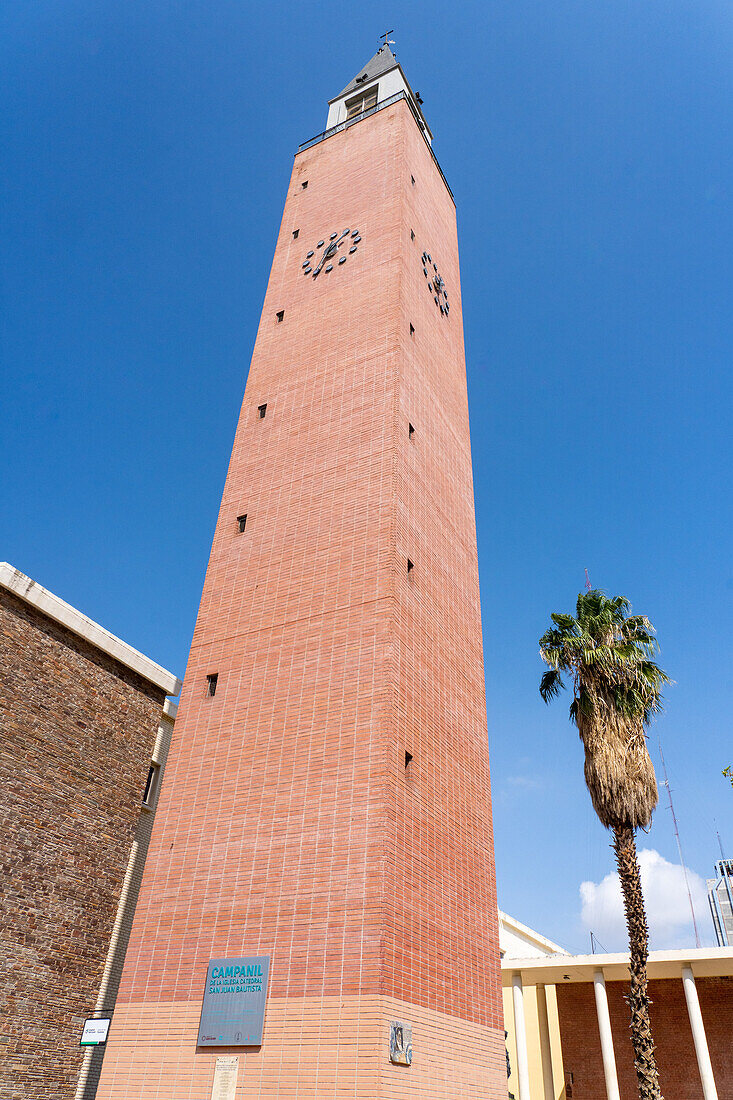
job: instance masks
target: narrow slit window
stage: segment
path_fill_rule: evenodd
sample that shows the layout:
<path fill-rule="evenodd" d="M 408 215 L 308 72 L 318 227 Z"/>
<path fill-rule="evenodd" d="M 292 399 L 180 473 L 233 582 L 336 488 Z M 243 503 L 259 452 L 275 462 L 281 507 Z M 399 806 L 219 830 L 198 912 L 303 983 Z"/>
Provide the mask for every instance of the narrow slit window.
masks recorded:
<path fill-rule="evenodd" d="M 281 323 L 283 321 L 284 317 L 284 310 L 283 310 L 276 312 L 277 323 Z"/>
<path fill-rule="evenodd" d="M 212 697 L 216 694 L 218 679 L 218 673 L 207 674 L 207 696 Z"/>
<path fill-rule="evenodd" d="M 154 802 L 157 790 L 160 770 L 160 765 L 153 762 L 150 766 L 146 782 L 142 801 L 144 806 L 151 806 Z"/>
<path fill-rule="evenodd" d="M 410 233 L 411 237 L 411 241 L 414 241 L 415 239 L 415 235 L 414 230 L 411 229 Z"/>
<path fill-rule="evenodd" d="M 308 185 L 308 180 L 306 180 L 302 182 L 302 190 L 307 189 Z"/>
<path fill-rule="evenodd" d="M 411 177 L 411 183 L 414 187 L 416 180 L 415 182 L 415 178 L 412 174 Z"/>
<path fill-rule="evenodd" d="M 407 573 L 409 574 L 414 568 L 414 564 L 411 559 L 407 558 Z"/>
<path fill-rule="evenodd" d="M 266 414 L 267 407 L 267 403 L 264 403 L 258 406 L 258 410 L 259 418 L 261 419 L 265 418 Z"/>
<path fill-rule="evenodd" d="M 413 754 L 406 750 L 405 749 L 404 758 L 404 763 L 405 771 L 408 772 L 413 759 Z"/>
<path fill-rule="evenodd" d="M 411 422 L 408 425 L 408 437 L 411 439 L 415 432 L 415 429 Z"/>
<path fill-rule="evenodd" d="M 243 514 L 237 517 L 237 522 L 239 534 L 245 531 L 247 519 L 247 514 Z"/>
<path fill-rule="evenodd" d="M 295 229 L 294 231 L 293 229 L 292 235 L 293 239 L 297 239 L 299 235 L 299 229 Z"/>
<path fill-rule="evenodd" d="M 409 326 L 410 335 L 413 336 L 415 332 L 415 330 L 414 326 L 411 322 Z"/>

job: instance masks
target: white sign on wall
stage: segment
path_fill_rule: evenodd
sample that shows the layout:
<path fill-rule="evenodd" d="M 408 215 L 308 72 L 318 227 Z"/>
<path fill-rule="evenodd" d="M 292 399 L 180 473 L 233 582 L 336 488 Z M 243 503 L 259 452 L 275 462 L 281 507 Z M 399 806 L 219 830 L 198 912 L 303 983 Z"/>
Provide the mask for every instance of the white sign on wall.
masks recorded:
<path fill-rule="evenodd" d="M 111 1018 L 101 1018 L 99 1019 L 89 1019 L 85 1021 L 82 1036 L 80 1042 L 80 1046 L 93 1046 L 106 1043 L 108 1033 L 110 1025 Z"/>

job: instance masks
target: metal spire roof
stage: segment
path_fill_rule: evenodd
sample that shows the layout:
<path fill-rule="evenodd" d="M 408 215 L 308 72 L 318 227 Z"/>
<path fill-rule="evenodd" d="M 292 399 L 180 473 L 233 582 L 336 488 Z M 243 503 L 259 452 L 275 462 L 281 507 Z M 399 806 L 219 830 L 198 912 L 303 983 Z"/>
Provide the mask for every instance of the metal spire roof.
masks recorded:
<path fill-rule="evenodd" d="M 383 75 L 399 65 L 388 44 L 383 44 L 367 64 L 347 86 L 333 99 L 338 99 L 352 91 L 357 90 L 362 86 Z"/>

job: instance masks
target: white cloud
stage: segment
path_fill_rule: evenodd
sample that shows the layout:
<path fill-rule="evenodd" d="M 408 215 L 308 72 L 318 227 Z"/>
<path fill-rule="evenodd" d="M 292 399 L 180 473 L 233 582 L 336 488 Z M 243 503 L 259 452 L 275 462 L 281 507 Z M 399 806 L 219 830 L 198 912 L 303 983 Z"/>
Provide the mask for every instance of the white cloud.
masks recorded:
<path fill-rule="evenodd" d="M 655 849 L 641 849 L 638 854 L 643 891 L 650 934 L 650 947 L 657 950 L 696 945 L 686 885 L 682 866 L 668 861 Z M 609 951 L 627 950 L 628 945 L 626 925 L 619 879 L 617 872 L 607 874 L 599 883 L 587 881 L 580 884 L 581 918 L 584 926 L 593 932 Z M 712 942 L 706 919 L 708 908 L 705 884 L 698 874 L 688 869 L 687 874 L 698 926 L 703 944 Z"/>
<path fill-rule="evenodd" d="M 538 790 L 542 788 L 543 784 L 539 778 L 529 775 L 516 775 L 507 777 L 506 782 L 508 786 L 528 790 Z"/>

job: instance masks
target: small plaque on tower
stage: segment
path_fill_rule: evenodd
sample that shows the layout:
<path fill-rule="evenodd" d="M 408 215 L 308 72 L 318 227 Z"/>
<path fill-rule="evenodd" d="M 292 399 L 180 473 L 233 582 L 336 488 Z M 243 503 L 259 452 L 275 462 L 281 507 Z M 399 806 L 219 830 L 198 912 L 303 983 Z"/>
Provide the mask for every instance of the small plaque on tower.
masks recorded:
<path fill-rule="evenodd" d="M 211 1100 L 235 1100 L 239 1060 L 236 1056 L 221 1056 L 216 1059 L 214 1078 L 212 1087 Z"/>
<path fill-rule="evenodd" d="M 390 1061 L 395 1064 L 412 1065 L 412 1025 L 401 1021 L 395 1021 L 391 1024 L 390 1033 Z"/>

